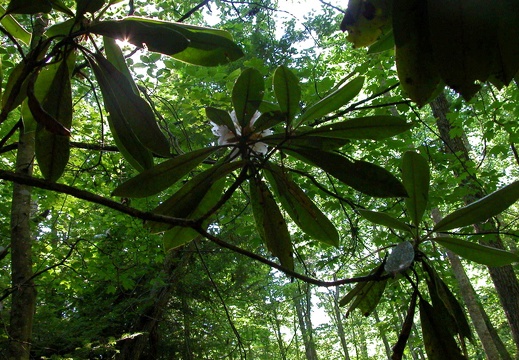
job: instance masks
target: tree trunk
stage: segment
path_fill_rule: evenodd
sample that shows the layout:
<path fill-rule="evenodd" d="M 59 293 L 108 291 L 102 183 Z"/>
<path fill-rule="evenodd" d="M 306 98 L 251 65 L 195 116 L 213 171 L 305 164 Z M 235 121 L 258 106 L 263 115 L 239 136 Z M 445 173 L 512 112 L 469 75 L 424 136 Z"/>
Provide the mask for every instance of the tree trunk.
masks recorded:
<path fill-rule="evenodd" d="M 318 359 L 314 341 L 313 338 L 313 329 L 310 314 L 311 316 L 311 300 L 310 302 L 311 295 L 310 288 L 308 284 L 301 285 L 304 287 L 303 291 L 299 290 L 297 295 L 294 298 L 294 302 L 298 319 L 299 324 L 305 348 L 306 360 L 316 360 Z"/>
<path fill-rule="evenodd" d="M 383 342 L 387 358 L 390 359 L 392 355 L 392 351 L 387 338 L 386 333 L 382 328 L 379 328 L 381 338 Z M 373 312 L 374 317 L 377 323 L 379 323 L 381 322 L 377 312 L 376 309 Z"/>
<path fill-rule="evenodd" d="M 489 272 L 507 318 L 518 353 L 519 351 L 519 283 L 511 265 L 502 267 L 488 267 Z M 449 110 L 449 104 L 444 94 L 440 94 L 430 105 L 436 119 L 436 123 L 442 139 L 447 146 L 446 151 L 458 154 L 460 160 L 465 164 L 469 159 L 469 153 L 467 148 L 461 137 L 451 137 L 451 131 L 453 128 L 447 117 Z M 496 226 L 491 220 L 483 224 L 476 224 L 474 227 L 477 233 L 493 232 L 485 237 L 485 245 L 491 246 L 502 249 L 504 248 Z M 473 176 L 462 180 L 461 186 L 465 186 L 474 189 L 473 195 L 464 197 L 464 203 L 469 204 L 482 197 L 484 193 Z"/>
<path fill-rule="evenodd" d="M 31 187 L 14 183 L 11 210 L 11 257 L 12 285 L 14 290 L 11 303 L 9 335 L 10 339 L 8 352 L 9 358 L 18 360 L 29 359 L 33 321 L 36 301 L 36 289 L 33 281 L 29 280 L 33 274 L 32 265 L 32 241 L 30 227 L 31 199 Z M 34 152 L 34 132 L 26 133 L 21 128 L 16 163 L 16 172 L 27 175 L 32 175 Z"/>
<path fill-rule="evenodd" d="M 460 288 L 460 294 L 466 306 L 486 355 L 487 359 L 492 360 L 496 359 L 511 360 L 510 354 L 506 350 L 502 351 L 504 347 L 499 337 L 495 338 L 494 337 L 488 323 L 485 320 L 487 317 L 484 310 L 477 300 L 475 292 L 458 256 L 449 250 L 447 250 L 447 255 L 449 259 L 456 279 Z M 438 209 L 432 209 L 432 216 L 435 223 L 438 223 L 441 219 Z M 500 348 L 497 343 L 501 344 Z"/>
<path fill-rule="evenodd" d="M 348 350 L 348 344 L 346 340 L 343 321 L 342 320 L 342 315 L 339 308 L 339 286 L 336 286 L 333 295 L 333 303 L 334 317 L 336 322 L 337 330 L 338 335 L 340 340 L 342 349 L 344 354 L 344 360 L 350 360 L 350 356 Z M 336 280 L 336 277 L 333 278 Z"/>
<path fill-rule="evenodd" d="M 164 313 L 167 308 L 167 304 L 171 297 L 172 292 L 175 286 L 175 279 L 177 279 L 191 257 L 192 252 L 185 252 L 180 248 L 169 252 L 165 260 L 164 267 L 162 271 L 165 281 L 165 285 L 161 287 L 157 287 L 152 290 L 150 298 L 152 301 L 143 308 L 141 315 L 131 330 L 131 334 L 142 333 L 141 335 L 126 339 L 122 344 L 121 350 L 115 359 L 124 360 L 138 360 L 144 358 L 155 358 L 157 354 L 146 354 L 146 351 L 153 353 L 156 349 L 156 345 L 153 341 L 156 337 L 159 323 Z"/>

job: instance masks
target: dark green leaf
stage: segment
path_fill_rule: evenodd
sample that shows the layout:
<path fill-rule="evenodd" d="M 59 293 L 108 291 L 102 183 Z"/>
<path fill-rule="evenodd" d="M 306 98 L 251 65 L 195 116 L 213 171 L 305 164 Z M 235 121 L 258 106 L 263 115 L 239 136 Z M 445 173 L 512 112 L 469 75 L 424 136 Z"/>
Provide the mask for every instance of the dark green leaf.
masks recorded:
<path fill-rule="evenodd" d="M 223 110 L 218 109 L 211 107 L 206 107 L 205 109 L 206 115 L 209 119 L 211 121 L 216 125 L 227 126 L 227 128 L 235 134 L 236 134 L 236 130 L 235 125 L 229 113 Z"/>
<path fill-rule="evenodd" d="M 276 257 L 280 260 L 281 265 L 292 270 L 294 269 L 294 263 L 292 255 L 292 245 L 290 235 L 288 231 L 287 225 L 270 191 L 263 181 L 256 179 L 250 179 L 250 199 L 253 213 L 257 228 L 260 235 L 266 245 L 268 250 Z"/>
<path fill-rule="evenodd" d="M 209 147 L 178 156 L 172 159 L 165 161 L 160 164 L 145 170 L 136 176 L 120 185 L 113 191 L 112 196 L 129 197 L 144 197 L 153 195 L 168 188 L 186 175 L 194 168 L 210 155 L 218 149 L 218 147 Z"/>
<path fill-rule="evenodd" d="M 76 0 L 77 5 L 76 8 L 76 13 L 78 18 L 85 14 L 87 12 L 92 14 L 101 9 L 105 2 L 105 0 Z"/>
<path fill-rule="evenodd" d="M 338 109 L 346 104 L 358 95 L 364 83 L 364 77 L 360 76 L 343 85 L 336 90 L 308 108 L 302 115 L 298 123 L 308 122 L 322 117 Z"/>
<path fill-rule="evenodd" d="M 244 162 L 239 161 L 228 163 L 215 165 L 209 169 L 195 176 L 181 187 L 176 193 L 153 210 L 153 213 L 180 218 L 186 218 L 193 214 L 202 203 L 203 200 L 216 182 L 223 177 L 227 176 L 231 172 L 243 166 Z M 168 230 L 174 226 L 168 224 L 153 222 L 146 224 L 152 232 L 159 232 Z M 218 197 L 222 194 L 218 192 Z"/>
<path fill-rule="evenodd" d="M 52 4 L 47 0 L 11 0 L 7 6 L 6 13 L 11 14 L 26 14 L 49 13 L 52 9 Z"/>
<path fill-rule="evenodd" d="M 274 71 L 273 84 L 274 92 L 279 105 L 282 112 L 287 114 L 287 118 L 289 123 L 293 120 L 295 116 L 300 109 L 300 105 L 301 91 L 297 77 L 285 66 L 280 66 Z"/>
<path fill-rule="evenodd" d="M 339 236 L 335 227 L 328 218 L 319 209 L 299 186 L 293 182 L 289 175 L 284 172 L 282 168 L 274 164 L 270 164 L 265 168 L 266 174 L 272 187 L 274 192 L 284 208 L 292 219 L 305 233 L 322 242 L 337 247 L 339 246 Z"/>
<path fill-rule="evenodd" d="M 369 316 L 376 307 L 380 301 L 384 291 L 387 283 L 387 279 L 380 281 L 371 281 L 366 283 L 356 295 L 354 302 L 350 306 L 346 314 L 347 317 L 353 310 L 357 308 L 361 311 L 364 316 Z"/>
<path fill-rule="evenodd" d="M 349 140 L 345 139 L 332 138 L 328 138 L 317 136 L 297 135 L 288 137 L 284 134 L 275 134 L 267 136 L 262 138 L 262 142 L 272 146 L 275 146 L 281 143 L 288 148 L 296 147 L 315 148 L 322 151 L 328 151 L 335 150 L 341 147 L 350 142 Z"/>
<path fill-rule="evenodd" d="M 279 111 L 270 111 L 261 114 L 259 118 L 255 121 L 253 129 L 254 132 L 258 133 L 262 131 L 266 130 L 286 120 L 286 116 Z"/>
<path fill-rule="evenodd" d="M 373 54 L 382 52 L 394 49 L 395 43 L 394 39 L 393 32 L 394 31 L 390 30 L 385 33 L 385 34 L 381 36 L 379 40 L 370 46 L 367 52 L 369 54 Z"/>
<path fill-rule="evenodd" d="M 399 117 L 389 116 L 372 116 L 368 117 L 361 117 L 345 121 L 322 126 L 304 133 L 309 135 L 347 139 L 369 139 L 378 140 L 387 138 L 403 132 L 409 130 L 411 126 L 403 119 Z"/>
<path fill-rule="evenodd" d="M 50 0 L 51 4 L 54 9 L 72 17 L 74 17 L 74 12 L 67 7 L 63 2 L 62 0 Z"/>
<path fill-rule="evenodd" d="M 263 77 L 258 70 L 252 68 L 244 69 L 234 85 L 232 93 L 232 101 L 238 122 L 242 128 L 244 128 L 249 125 L 251 119 L 259 107 L 264 95 L 264 82 Z"/>
<path fill-rule="evenodd" d="M 401 183 L 391 174 L 384 169 L 368 162 L 360 161 L 351 161 L 344 157 L 338 154 L 330 152 L 326 152 L 315 149 L 314 148 L 291 148 L 286 152 L 293 155 L 310 164 L 317 166 L 344 183 L 361 192 L 374 197 L 403 197 L 407 196 L 405 189 Z"/>
<path fill-rule="evenodd" d="M 410 226 L 403 222 L 395 218 L 388 214 L 372 211 L 360 209 L 356 211 L 358 211 L 361 216 L 370 221 L 374 223 L 386 226 L 392 229 L 396 229 L 405 231 L 411 233 L 412 231 Z"/>
<path fill-rule="evenodd" d="M 108 112 L 113 116 L 112 113 L 116 112 L 123 118 L 137 138 L 145 147 L 157 154 L 166 157 L 170 156 L 170 147 L 169 142 L 159 128 L 152 110 L 149 104 L 134 92 L 130 83 L 124 74 L 123 74 L 105 58 L 96 54 L 95 59 L 98 65 L 94 71 L 99 83 Z"/>
<path fill-rule="evenodd" d="M 344 306 L 351 302 L 356 296 L 360 294 L 363 289 L 369 282 L 358 282 L 351 291 L 339 301 L 339 306 Z M 383 263 L 376 268 L 372 270 L 369 275 L 380 275 L 383 273 L 384 269 Z"/>
<path fill-rule="evenodd" d="M 1 24 L 8 32 L 10 34 L 16 39 L 21 42 L 26 46 L 30 44 L 31 33 L 26 30 L 10 15 L 5 15 L 5 9 L 0 5 L 0 12 Z"/>
<path fill-rule="evenodd" d="M 398 339 L 397 343 L 392 348 L 393 352 L 390 360 L 402 360 L 403 356 L 406 345 L 414 325 L 414 318 L 416 307 L 416 302 L 418 295 L 418 291 L 419 290 L 415 289 L 412 295 L 409 307 L 407 311 L 406 317 L 402 326 Z"/>
<path fill-rule="evenodd" d="M 115 39 L 109 37 L 103 36 L 103 42 L 106 56 L 107 60 L 111 62 L 117 70 L 118 70 L 125 76 L 129 83 L 132 88 L 133 92 L 138 95 L 139 91 L 127 66 L 126 61 L 122 52 L 120 48 L 116 43 Z"/>
<path fill-rule="evenodd" d="M 429 360 L 443 360 L 447 359 L 452 360 L 467 360 L 461 353 L 453 337 L 444 329 L 444 325 L 441 320 L 437 315 L 437 309 L 432 306 L 421 297 L 419 302 L 420 312 L 420 316 L 424 345 Z"/>
<path fill-rule="evenodd" d="M 460 239 L 442 236 L 432 239 L 436 242 L 462 257 L 475 262 L 489 266 L 493 266 L 495 267 L 509 265 L 516 262 L 519 262 L 519 256 L 510 252 L 492 247 L 481 245 Z"/>
<path fill-rule="evenodd" d="M 471 204 L 459 209 L 443 218 L 440 222 L 437 223 L 433 230 L 439 232 L 452 229 L 470 225 L 487 220 L 488 219 L 499 214 L 505 210 L 519 199 L 519 180 L 498 190 Z"/>
<path fill-rule="evenodd" d="M 405 200 L 408 213 L 411 218 L 412 224 L 418 227 L 427 205 L 428 199 L 430 176 L 428 163 L 423 157 L 415 152 L 409 151 L 403 155 L 402 175 L 403 183 L 407 191 L 408 196 Z"/>
<path fill-rule="evenodd" d="M 175 226 L 169 230 L 165 231 L 163 235 L 163 239 L 164 249 L 166 252 L 186 244 L 190 242 L 196 238 L 200 234 L 191 228 L 185 227 Z"/>

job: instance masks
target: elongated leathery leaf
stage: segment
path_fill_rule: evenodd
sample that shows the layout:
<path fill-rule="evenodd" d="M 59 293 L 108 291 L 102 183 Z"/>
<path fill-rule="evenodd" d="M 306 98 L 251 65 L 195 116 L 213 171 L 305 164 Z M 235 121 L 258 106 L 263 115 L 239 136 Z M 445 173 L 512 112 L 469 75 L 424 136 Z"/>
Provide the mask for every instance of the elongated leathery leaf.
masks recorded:
<path fill-rule="evenodd" d="M 51 11 L 52 7 L 51 3 L 47 0 L 40 0 L 36 1 L 32 0 L 11 0 L 7 6 L 6 13 L 11 14 L 26 14 L 47 13 Z"/>
<path fill-rule="evenodd" d="M 40 170 L 45 178 L 51 181 L 57 181 L 62 174 L 69 160 L 70 148 L 69 140 L 70 134 L 70 128 L 72 124 L 72 99 L 69 66 L 73 66 L 76 57 L 72 54 L 64 58 L 59 65 L 40 109 L 34 104 L 36 97 L 29 91 L 30 95 L 28 101 L 33 117 L 38 123 L 35 140 L 35 154 Z M 45 121 L 51 121 L 55 126 L 42 122 L 47 116 L 51 117 Z M 56 125 L 59 131 L 52 131 Z"/>
<path fill-rule="evenodd" d="M 153 154 L 139 141 L 127 122 L 119 106 L 115 100 L 115 96 L 103 73 L 95 61 L 89 61 L 91 67 L 97 79 L 103 94 L 105 107 L 110 114 L 108 120 L 111 132 L 117 146 L 126 160 L 138 171 L 142 171 L 153 166 Z"/>
<path fill-rule="evenodd" d="M 339 302 L 339 306 L 343 307 L 344 306 L 351 302 L 362 290 L 368 283 L 369 282 L 358 282 L 353 288 L 353 289 L 348 292 Z M 377 268 L 371 270 L 369 274 L 370 275 L 380 275 L 383 273 L 384 269 L 384 264 L 380 264 Z"/>
<path fill-rule="evenodd" d="M 106 57 L 127 79 L 135 94 L 139 94 L 138 88 L 133 79 L 126 63 L 126 61 L 120 47 L 113 38 L 108 37 L 104 36 L 103 41 Z"/>
<path fill-rule="evenodd" d="M 264 82 L 263 77 L 258 70 L 252 68 L 244 69 L 234 85 L 232 92 L 232 101 L 238 122 L 242 128 L 245 128 L 249 123 L 252 117 L 259 107 L 264 95 Z"/>
<path fill-rule="evenodd" d="M 336 90 L 308 108 L 302 115 L 299 121 L 300 123 L 307 122 L 320 118 L 338 109 L 346 104 L 354 98 L 360 91 L 364 83 L 364 77 L 360 76 L 356 78 L 340 87 Z"/>
<path fill-rule="evenodd" d="M 364 285 L 356 296 L 354 302 L 350 306 L 346 314 L 347 317 L 353 310 L 357 308 L 361 311 L 364 316 L 369 316 L 379 303 L 385 289 L 387 283 L 387 279 L 380 281 L 373 281 L 367 282 L 365 286 Z"/>
<path fill-rule="evenodd" d="M 317 136 L 298 135 L 287 137 L 285 133 L 280 134 L 278 133 L 264 137 L 261 141 L 267 144 L 272 146 L 276 146 L 282 142 L 287 148 L 294 147 L 298 147 L 315 148 L 324 151 L 328 151 L 335 150 L 341 147 L 350 142 L 349 140 L 345 139 L 333 138 L 329 138 Z"/>
<path fill-rule="evenodd" d="M 223 110 L 211 107 L 206 107 L 205 112 L 210 121 L 217 125 L 225 126 L 231 131 L 236 134 L 236 130 L 235 125 L 229 113 Z"/>
<path fill-rule="evenodd" d="M 339 236 L 335 227 L 331 222 L 319 209 L 298 185 L 293 182 L 289 175 L 284 172 L 282 168 L 274 164 L 269 164 L 266 168 L 266 174 L 275 194 L 280 201 L 283 207 L 294 221 L 304 232 L 318 240 L 330 245 L 339 246 Z"/>
<path fill-rule="evenodd" d="M 415 152 L 409 151 L 404 154 L 402 168 L 402 177 L 404 186 L 407 190 L 408 196 L 405 200 L 407 210 L 413 224 L 418 227 L 427 205 L 430 179 L 429 168 L 427 161 L 420 155 Z"/>
<path fill-rule="evenodd" d="M 287 225 L 270 191 L 264 182 L 259 179 L 250 179 L 250 199 L 253 213 L 257 228 L 260 235 L 266 245 L 268 250 L 276 257 L 280 260 L 281 265 L 293 270 L 294 264 L 292 253 L 292 245 L 290 235 L 287 228 Z"/>
<path fill-rule="evenodd" d="M 503 250 L 494 248 L 455 238 L 442 236 L 432 239 L 436 242 L 462 257 L 475 262 L 489 266 L 502 266 L 511 264 L 515 262 L 519 262 L 519 256 L 510 252 Z"/>
<path fill-rule="evenodd" d="M 170 146 L 167 139 L 160 130 L 157 123 L 153 112 L 149 104 L 134 92 L 130 83 L 124 74 L 123 74 L 105 58 L 100 55 L 94 55 L 98 65 L 98 71 L 95 71 L 97 80 L 101 75 L 104 80 L 99 82 L 106 105 L 110 105 L 111 108 L 106 109 L 111 113 L 116 110 L 123 118 L 137 138 L 144 146 L 155 153 L 166 157 L 170 156 Z M 118 107 L 114 110 L 112 107 Z"/>
<path fill-rule="evenodd" d="M 345 121 L 319 127 L 305 133 L 309 135 L 347 139 L 369 139 L 378 140 L 387 138 L 408 130 L 411 126 L 403 118 L 392 116 L 371 116 L 367 117 L 361 117 Z"/>
<path fill-rule="evenodd" d="M 412 232 L 411 227 L 405 223 L 395 218 L 388 214 L 379 212 L 372 211 L 360 209 L 356 211 L 358 211 L 361 216 L 373 223 L 386 226 L 392 229 L 396 229 L 406 231 L 410 233 Z"/>
<path fill-rule="evenodd" d="M 153 210 L 153 213 L 175 217 L 185 218 L 189 216 L 199 207 L 205 197 L 210 190 L 214 183 L 231 172 L 243 166 L 244 162 L 238 161 L 228 163 L 215 165 L 209 169 L 195 176 L 181 187 L 177 192 Z M 172 225 L 156 222 L 151 222 L 147 224 L 152 232 L 160 232 L 172 228 Z"/>
<path fill-rule="evenodd" d="M 138 17 L 128 17 L 119 21 L 106 21 L 95 24 L 89 30 L 95 33 L 127 41 L 137 46 L 142 47 L 144 43 L 148 49 L 168 55 L 180 61 L 203 66 L 214 66 L 228 63 L 243 56 L 241 49 L 234 43 L 230 34 L 226 31 L 171 22 L 147 19 Z"/>
<path fill-rule="evenodd" d="M 144 197 L 153 195 L 169 187 L 185 176 L 194 168 L 210 155 L 218 149 L 218 147 L 209 147 L 175 157 L 142 172 L 136 176 L 120 185 L 113 191 L 112 196 L 131 197 Z"/>
<path fill-rule="evenodd" d="M 298 79 L 286 66 L 280 66 L 274 71 L 273 84 L 274 92 L 279 105 L 282 112 L 286 113 L 288 122 L 291 123 L 300 108 L 299 102 L 301 97 L 301 91 Z"/>
<path fill-rule="evenodd" d="M 225 178 L 221 178 L 212 185 L 210 189 L 192 213 L 187 217 L 192 218 L 197 218 L 205 214 L 213 208 L 221 198 L 226 180 Z M 165 232 L 163 236 L 165 251 L 168 251 L 172 249 L 183 245 L 191 241 L 196 237 L 199 236 L 198 232 L 191 228 L 176 226 Z M 207 218 L 202 225 L 206 229 L 212 218 Z"/>
<path fill-rule="evenodd" d="M 30 42 L 31 34 L 26 30 L 10 15 L 4 16 L 5 10 L 3 6 L 0 6 L 0 10 L 1 24 L 13 37 L 27 46 Z"/>
<path fill-rule="evenodd" d="M 425 349 L 429 360 L 443 360 L 447 359 L 452 360 L 467 360 L 461 353 L 453 337 L 444 329 L 444 325 L 437 316 L 437 310 L 422 298 L 420 298 L 419 303 L 421 324 Z"/>
<path fill-rule="evenodd" d="M 291 148 L 286 152 L 295 156 L 306 162 L 319 167 L 342 182 L 361 192 L 374 197 L 405 197 L 407 194 L 403 186 L 394 176 L 384 169 L 380 167 L 370 163 L 362 161 L 352 161 L 336 153 L 321 151 L 317 149 L 307 148 Z"/>
<path fill-rule="evenodd" d="M 453 212 L 445 217 L 439 222 L 436 225 L 433 230 L 439 232 L 465 226 L 471 225 L 488 219 L 499 214 L 500 213 L 505 210 L 519 199 L 519 180 L 488 195 L 481 199 Z"/>

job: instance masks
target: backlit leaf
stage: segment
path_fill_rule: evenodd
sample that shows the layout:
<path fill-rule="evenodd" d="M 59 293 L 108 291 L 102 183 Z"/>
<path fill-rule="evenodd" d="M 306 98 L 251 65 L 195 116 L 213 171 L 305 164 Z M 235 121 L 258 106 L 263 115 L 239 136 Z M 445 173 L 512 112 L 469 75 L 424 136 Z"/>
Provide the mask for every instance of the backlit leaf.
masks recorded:
<path fill-rule="evenodd" d="M 369 316 L 376 307 L 380 301 L 384 291 L 387 283 L 387 279 L 380 281 L 371 281 L 366 283 L 356 295 L 354 302 L 350 306 L 346 314 L 347 317 L 353 310 L 357 308 L 361 311 L 364 316 Z"/>
<path fill-rule="evenodd" d="M 255 222 L 259 233 L 266 245 L 268 250 L 276 257 L 278 258 L 282 266 L 292 270 L 294 269 L 294 263 L 292 255 L 292 245 L 290 235 L 288 231 L 287 225 L 270 191 L 264 182 L 258 179 L 250 179 L 250 199 Z"/>
<path fill-rule="evenodd" d="M 489 266 L 493 266 L 495 267 L 508 265 L 519 261 L 519 256 L 513 253 L 503 250 L 455 238 L 442 236 L 434 238 L 433 240 L 455 253 L 464 258 L 475 262 Z"/>
<path fill-rule="evenodd" d="M 223 110 L 218 109 L 211 107 L 206 107 L 205 109 L 206 115 L 209 119 L 212 122 L 217 125 L 226 126 L 227 126 L 228 129 L 234 133 L 236 133 L 235 125 L 229 113 Z"/>
<path fill-rule="evenodd" d="M 334 246 L 339 246 L 339 236 L 335 227 L 330 220 L 326 217 L 306 194 L 297 184 L 293 182 L 289 175 L 284 172 L 282 168 L 274 164 L 269 164 L 265 169 L 269 182 L 272 186 L 274 192 L 284 208 L 292 219 L 305 233 L 322 242 Z"/>
<path fill-rule="evenodd" d="M 409 130 L 411 126 L 403 118 L 392 116 L 370 116 L 368 117 L 361 117 L 341 122 L 321 126 L 307 132 L 305 134 L 316 136 L 330 137 L 348 139 L 369 139 L 378 140 L 387 138 L 403 132 Z"/>
<path fill-rule="evenodd" d="M 428 202 L 429 184 L 430 180 L 429 167 L 427 161 L 422 156 L 415 152 L 409 151 L 403 155 L 402 174 L 403 183 L 409 196 L 405 199 L 407 210 L 413 224 L 417 227 L 420 223 Z"/>
<path fill-rule="evenodd" d="M 30 44 L 31 33 L 26 30 L 19 24 L 17 20 L 10 15 L 3 16 L 6 12 L 4 7 L 0 5 L 0 10 L 1 24 L 14 38 L 21 42 L 26 46 Z"/>
<path fill-rule="evenodd" d="M 252 117 L 259 107 L 264 95 L 264 82 L 263 77 L 259 72 L 259 71 L 253 68 L 244 69 L 234 85 L 232 92 L 232 101 L 240 127 L 244 128 L 248 125 Z"/>
<path fill-rule="evenodd" d="M 372 211 L 360 209 L 356 211 L 358 211 L 361 216 L 370 221 L 377 224 L 386 226 L 392 229 L 396 229 L 405 231 L 411 233 L 412 231 L 410 226 L 388 214 L 379 212 Z"/>
<path fill-rule="evenodd" d="M 136 176 L 120 185 L 113 191 L 112 196 L 129 197 L 144 197 L 153 195 L 168 188 L 186 175 L 210 155 L 218 149 L 218 147 L 209 147 L 181 155 L 163 162 L 151 168 L 145 170 Z"/>
<path fill-rule="evenodd" d="M 337 110 L 351 101 L 362 89 L 364 82 L 364 77 L 360 76 L 345 84 L 344 84 L 321 100 L 311 106 L 304 112 L 299 120 L 299 123 L 308 122 L 320 118 Z"/>
<path fill-rule="evenodd" d="M 300 109 L 300 105 L 301 91 L 298 78 L 285 66 L 280 66 L 274 71 L 273 84 L 274 92 L 281 111 L 287 114 L 288 121 L 291 122 Z"/>
<path fill-rule="evenodd" d="M 401 183 L 391 174 L 384 169 L 376 165 L 362 161 L 352 161 L 338 154 L 331 152 L 326 152 L 310 148 L 291 148 L 286 152 L 295 156 L 308 163 L 319 167 L 331 175 L 347 185 L 365 194 L 376 197 L 403 197 L 407 196 L 405 189 Z"/>
<path fill-rule="evenodd" d="M 441 221 L 437 223 L 433 230 L 439 232 L 452 229 L 470 225 L 487 220 L 488 219 L 499 214 L 505 210 L 519 199 L 519 181 L 515 182 L 500 189 L 494 192 L 444 217 Z"/>

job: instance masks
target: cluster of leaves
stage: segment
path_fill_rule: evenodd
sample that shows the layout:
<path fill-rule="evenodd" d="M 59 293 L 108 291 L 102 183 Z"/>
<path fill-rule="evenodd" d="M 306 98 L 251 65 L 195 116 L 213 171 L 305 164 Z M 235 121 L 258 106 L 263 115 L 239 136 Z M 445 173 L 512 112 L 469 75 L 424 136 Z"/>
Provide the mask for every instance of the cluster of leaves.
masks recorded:
<path fill-rule="evenodd" d="M 398 74 L 403 89 L 411 99 L 421 106 L 434 98 L 445 84 L 461 94 L 468 101 L 482 87 L 477 83 L 489 81 L 499 88 L 509 84 L 519 70 L 519 54 L 516 50 L 519 44 L 519 20 L 514 2 L 504 0 L 491 2 L 467 0 L 446 1 L 396 0 L 351 0 L 340 28 L 349 33 L 348 39 L 357 47 L 371 46 L 370 51 L 377 52 L 394 48 Z"/>
<path fill-rule="evenodd" d="M 370 315 L 381 299 L 389 279 L 403 274 L 415 290 L 411 298 L 407 318 L 403 325 L 398 342 L 393 349 L 395 358 L 401 359 L 413 320 L 417 297 L 419 297 L 420 316 L 426 351 L 431 359 L 438 359 L 448 353 L 451 359 L 465 359 L 453 338 L 458 334 L 461 339 L 466 338 L 471 339 L 469 327 L 460 305 L 445 283 L 438 275 L 427 259 L 427 253 L 422 250 L 424 243 L 432 241 L 469 260 L 490 266 L 502 266 L 511 264 L 519 261 L 519 255 L 510 252 L 443 235 L 438 233 L 467 226 L 484 221 L 502 212 L 519 199 L 519 182 L 515 182 L 467 206 L 452 212 L 436 224 L 433 229 L 422 234 L 421 225 L 428 201 L 430 176 L 427 161 L 416 152 L 406 152 L 403 157 L 402 166 L 403 183 L 409 196 L 405 200 L 409 224 L 385 213 L 359 209 L 360 214 L 369 221 L 403 233 L 408 239 L 396 245 L 390 255 L 371 273 L 381 279 L 357 284 L 341 301 L 342 306 L 350 304 L 348 313 L 357 308 L 366 316 Z M 427 280 L 427 286 L 432 305 L 421 295 L 418 285 L 410 278 L 408 271 L 412 270 L 419 281 L 419 276 L 413 266 L 419 262 Z"/>
<path fill-rule="evenodd" d="M 176 60 L 198 65 L 214 66 L 235 60 L 243 55 L 242 50 L 233 42 L 229 32 L 171 22 L 164 22 L 135 17 L 130 17 L 120 20 L 101 20 L 102 16 L 114 2 L 78 0 L 75 13 L 58 0 L 37 2 L 12 0 L 2 16 L 2 22 L 22 50 L 22 45 L 32 42 L 30 51 L 22 54 L 22 61 L 12 70 L 2 97 L 1 122 L 5 120 L 10 112 L 20 106 L 26 131 L 36 131 L 36 157 L 40 170 L 46 179 L 56 181 L 62 174 L 69 159 L 71 134 L 73 123 L 71 76 L 82 73 L 85 61 L 93 71 L 102 93 L 112 134 L 121 153 L 137 170 L 153 167 L 153 155 L 171 157 L 171 144 L 159 129 L 151 106 L 141 96 L 127 69 L 124 57 L 114 39 L 126 41 L 138 47 L 172 56 Z M 68 18 L 46 29 L 40 38 L 29 40 L 24 30 L 10 14 L 34 14 L 53 10 L 60 11 Z M 104 56 L 98 49 L 99 45 L 91 35 L 103 36 Z M 84 57 L 77 57 L 80 52 Z"/>
<path fill-rule="evenodd" d="M 285 155 L 319 168 L 354 189 L 375 197 L 397 197 L 406 196 L 406 192 L 399 180 L 379 166 L 363 161 L 353 160 L 334 151 L 354 139 L 367 139 L 380 140 L 400 133 L 411 127 L 402 118 L 390 116 L 375 116 L 356 118 L 317 127 L 309 127 L 304 125 L 335 111 L 353 99 L 362 90 L 363 78 L 359 77 L 341 84 L 327 96 L 309 107 L 299 116 L 300 89 L 297 77 L 288 69 L 281 65 L 273 74 L 273 90 L 277 103 L 263 101 L 265 87 L 263 77 L 257 70 L 251 68 L 243 70 L 233 87 L 232 100 L 234 110 L 231 114 L 221 109 L 207 108 L 205 113 L 216 126 L 227 132 L 224 136 L 228 143 L 194 151 L 164 162 L 141 173 L 118 187 L 113 194 L 117 196 L 132 197 L 151 196 L 173 185 L 210 156 L 222 148 L 232 148 L 219 161 L 213 160 L 211 166 L 191 179 L 174 194 L 153 211 L 159 214 L 175 217 L 188 217 L 206 228 L 208 218 L 223 204 L 244 181 L 249 180 L 249 196 L 258 231 L 268 248 L 280 261 L 283 266 L 293 270 L 292 243 L 286 222 L 275 199 L 277 199 L 291 219 L 308 235 L 328 245 L 339 246 L 339 236 L 333 224 L 292 178 L 290 164 Z M 165 240 L 167 249 L 184 244 L 195 236 L 197 232 L 162 224 L 149 224 L 153 231 L 166 231 Z M 226 177 L 233 172 L 239 170 L 240 174 L 221 198 Z M 270 150 L 265 154 L 254 151 L 254 145 L 259 141 L 268 144 Z M 270 128 L 277 129 L 275 133 L 262 137 L 263 132 Z"/>

